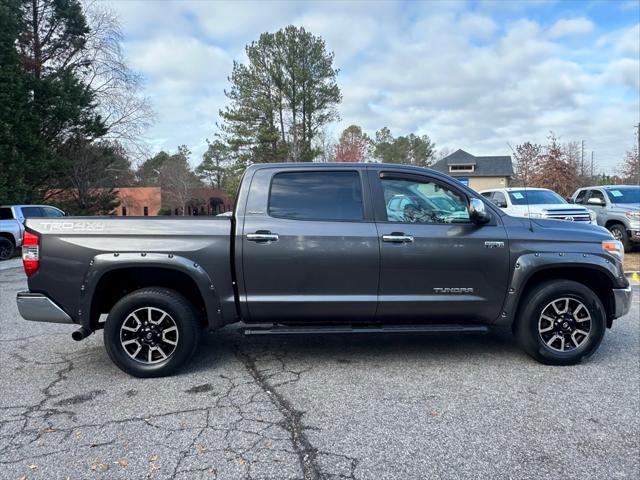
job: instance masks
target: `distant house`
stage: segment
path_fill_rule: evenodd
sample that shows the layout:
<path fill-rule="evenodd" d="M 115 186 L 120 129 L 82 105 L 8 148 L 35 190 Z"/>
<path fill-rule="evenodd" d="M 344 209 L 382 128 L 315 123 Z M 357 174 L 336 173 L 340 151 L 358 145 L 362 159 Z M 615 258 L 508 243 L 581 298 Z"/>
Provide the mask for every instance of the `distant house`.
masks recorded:
<path fill-rule="evenodd" d="M 182 212 L 183 206 L 168 191 L 159 187 L 118 187 L 116 191 L 120 204 L 112 213 L 118 216 L 155 216 L 163 213 L 169 215 L 185 215 L 189 216 L 202 215 L 215 215 L 233 209 L 233 201 L 221 190 L 205 187 L 198 187 L 191 190 L 185 206 L 186 210 Z"/>
<path fill-rule="evenodd" d="M 432 165 L 431 168 L 451 176 L 466 184 L 475 190 L 479 190 L 493 188 L 508 187 L 511 179 L 514 174 L 512 160 L 510 156 L 475 156 L 463 150 L 460 149 Z"/>
<path fill-rule="evenodd" d="M 198 187 L 192 189 L 189 193 L 191 198 L 187 201 L 185 215 L 191 216 L 202 215 L 214 215 L 233 210 L 233 200 L 221 190 L 209 187 Z M 169 215 L 183 215 L 182 207 L 176 200 L 174 196 L 163 190 L 162 205 Z"/>
<path fill-rule="evenodd" d="M 118 198 L 120 205 L 114 210 L 113 214 L 120 216 L 157 216 L 161 207 L 161 191 L 160 187 L 120 187 L 116 189 Z"/>

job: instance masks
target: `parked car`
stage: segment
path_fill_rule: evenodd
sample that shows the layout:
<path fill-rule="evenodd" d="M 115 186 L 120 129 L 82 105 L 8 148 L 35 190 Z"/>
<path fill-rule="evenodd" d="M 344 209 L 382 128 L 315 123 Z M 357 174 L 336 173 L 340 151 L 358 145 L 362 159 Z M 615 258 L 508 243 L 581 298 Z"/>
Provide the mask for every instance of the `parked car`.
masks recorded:
<path fill-rule="evenodd" d="M 64 212 L 54 207 L 46 205 L 16 205 L 12 206 L 0 206 L 0 261 L 9 259 L 13 257 L 15 249 L 21 246 L 24 229 L 24 222 L 26 218 L 33 217 L 57 217 L 64 216 Z"/>
<path fill-rule="evenodd" d="M 596 214 L 598 224 L 608 229 L 616 239 L 622 242 L 627 252 L 631 249 L 633 244 L 640 244 L 640 186 L 624 185 L 610 185 L 602 186 L 587 187 L 579 189 L 572 195 L 571 200 L 576 204 L 585 206 Z"/>
<path fill-rule="evenodd" d="M 586 208 L 572 205 L 552 190 L 541 188 L 528 188 L 508 188 L 481 190 L 481 195 L 488 199 L 511 216 L 573 221 L 596 224 L 596 215 Z"/>
<path fill-rule="evenodd" d="M 623 247 L 605 229 L 583 222 L 568 227 L 565 222 L 511 217 L 471 189 L 452 178 L 432 170 L 404 165 L 341 164 L 259 164 L 250 166 L 243 176 L 233 217 L 142 217 L 27 219 L 22 256 L 30 290 L 17 294 L 19 313 L 27 320 L 76 324 L 80 326 L 72 335 L 77 341 L 104 327 L 104 344 L 111 359 L 124 371 L 139 377 L 165 376 L 183 365 L 196 350 L 203 325 L 213 330 L 241 320 L 246 323 L 245 334 L 376 332 L 484 332 L 494 325 L 511 326 L 523 350 L 541 362 L 560 365 L 577 363 L 597 350 L 606 329 L 631 309 L 631 289 L 622 269 Z M 451 212 L 432 208 L 433 197 L 445 197 L 455 205 Z M 410 208 L 392 209 L 390 199 L 410 198 Z"/>

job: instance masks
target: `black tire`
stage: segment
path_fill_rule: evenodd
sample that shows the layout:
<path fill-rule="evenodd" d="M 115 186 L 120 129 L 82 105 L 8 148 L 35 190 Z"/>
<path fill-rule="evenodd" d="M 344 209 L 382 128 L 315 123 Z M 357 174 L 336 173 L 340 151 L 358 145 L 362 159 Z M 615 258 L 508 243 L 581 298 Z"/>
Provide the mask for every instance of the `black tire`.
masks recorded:
<path fill-rule="evenodd" d="M 5 237 L 0 237 L 0 261 L 11 259 L 13 257 L 15 250 L 15 246 L 13 242 L 9 239 Z"/>
<path fill-rule="evenodd" d="M 608 228 L 616 240 L 618 240 L 623 244 L 624 250 L 626 253 L 630 252 L 632 247 L 628 232 L 626 228 L 623 224 L 619 223 L 615 223 L 611 225 Z"/>
<path fill-rule="evenodd" d="M 168 376 L 190 360 L 199 344 L 201 328 L 198 311 L 190 301 L 174 290 L 153 287 L 137 290 L 127 295 L 117 302 L 111 310 L 107 319 L 104 330 L 104 344 L 110 358 L 121 370 L 133 376 L 146 378 Z M 127 333 L 131 330 L 123 331 L 124 322 L 131 322 L 135 312 L 136 318 L 149 309 L 161 316 L 163 312 L 169 315 L 163 322 L 171 321 L 170 326 L 164 330 L 174 330 L 173 326 L 177 327 L 177 334 L 170 340 L 176 343 L 169 345 L 163 344 L 165 336 L 160 327 L 157 327 L 163 336 L 155 338 L 159 341 L 152 348 L 136 337 L 142 333 Z M 161 357 L 156 346 L 172 349 L 165 359 L 157 359 L 152 363 L 133 358 L 127 349 L 135 350 L 139 345 L 142 349 L 141 355 L 148 353 L 149 349 L 155 349 L 151 357 Z M 128 341 L 120 338 L 124 335 L 133 335 L 135 341 L 132 347 L 125 347 L 122 343 Z M 140 330 L 149 328 L 144 325 L 144 316 L 137 323 Z M 129 323 L 125 327 L 131 328 Z"/>
<path fill-rule="evenodd" d="M 541 284 L 533 288 L 522 301 L 518 316 L 514 325 L 514 334 L 521 347 L 532 357 L 542 363 L 552 365 L 571 365 L 579 363 L 597 350 L 603 338 L 606 327 L 606 314 L 601 301 L 593 291 L 584 285 L 577 282 L 566 280 L 553 280 Z M 588 335 L 584 336 L 580 334 L 564 333 L 562 317 L 553 310 L 546 310 L 553 308 L 552 302 L 559 302 L 563 305 L 566 298 L 570 299 L 566 309 L 574 308 L 569 305 L 576 306 L 581 303 L 583 308 L 576 308 L 566 317 L 575 319 L 578 314 L 580 322 L 585 322 L 586 314 L 583 309 L 586 309 L 590 318 L 589 323 L 579 323 L 570 321 L 569 327 L 574 324 L 577 329 L 588 329 Z M 543 313 L 549 314 L 550 311 L 559 318 L 558 323 L 541 319 Z M 556 334 L 555 328 L 560 330 L 557 337 L 550 346 L 545 342 Z M 548 329 L 552 324 L 554 329 L 543 334 L 539 330 Z"/>

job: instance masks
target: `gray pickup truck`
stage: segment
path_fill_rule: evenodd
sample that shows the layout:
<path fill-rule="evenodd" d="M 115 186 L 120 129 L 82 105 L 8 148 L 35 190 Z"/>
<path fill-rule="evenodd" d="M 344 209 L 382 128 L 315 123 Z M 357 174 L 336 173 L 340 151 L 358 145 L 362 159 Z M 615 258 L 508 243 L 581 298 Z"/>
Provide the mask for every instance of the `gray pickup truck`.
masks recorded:
<path fill-rule="evenodd" d="M 243 320 L 246 334 L 370 332 L 483 332 L 496 325 L 510 326 L 525 351 L 541 362 L 560 365 L 576 363 L 595 352 L 612 321 L 630 311 L 631 290 L 622 269 L 623 246 L 600 226 L 561 221 L 510 217 L 471 189 L 447 176 L 425 168 L 379 164 L 263 164 L 250 166 L 243 176 L 233 217 L 28 219 L 22 255 L 30 291 L 17 294 L 19 312 L 27 320 L 76 324 L 81 327 L 71 335 L 77 341 L 104 327 L 104 343 L 110 358 L 124 371 L 139 377 L 170 375 L 195 352 L 203 326 L 213 330 Z"/>
<path fill-rule="evenodd" d="M 607 186 L 586 187 L 577 190 L 570 199 L 573 203 L 583 205 L 591 210 L 596 214 L 597 224 L 607 228 L 612 234 L 614 238 L 622 242 L 626 252 L 631 251 L 633 244 L 640 245 L 640 186 L 626 185 L 611 185 Z"/>

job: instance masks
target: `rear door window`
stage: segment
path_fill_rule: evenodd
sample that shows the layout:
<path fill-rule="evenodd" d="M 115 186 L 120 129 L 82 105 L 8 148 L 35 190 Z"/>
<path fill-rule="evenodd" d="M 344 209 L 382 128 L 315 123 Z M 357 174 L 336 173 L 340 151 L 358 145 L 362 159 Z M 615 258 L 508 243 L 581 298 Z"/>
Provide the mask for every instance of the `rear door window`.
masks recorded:
<path fill-rule="evenodd" d="M 346 221 L 362 221 L 364 217 L 362 191 L 362 187 L 359 173 L 355 171 L 321 171 L 315 172 L 308 171 L 304 172 L 285 172 L 274 175 L 269 196 L 269 215 L 273 217 L 301 220 Z"/>
<path fill-rule="evenodd" d="M 36 207 L 30 206 L 28 207 L 23 207 L 21 208 L 22 214 L 24 218 L 34 218 L 43 217 L 45 216 L 43 211 L 41 207 Z"/>
<path fill-rule="evenodd" d="M 54 208 L 50 207 L 42 207 L 42 209 L 46 217 L 58 218 L 63 216 L 62 212 Z"/>

